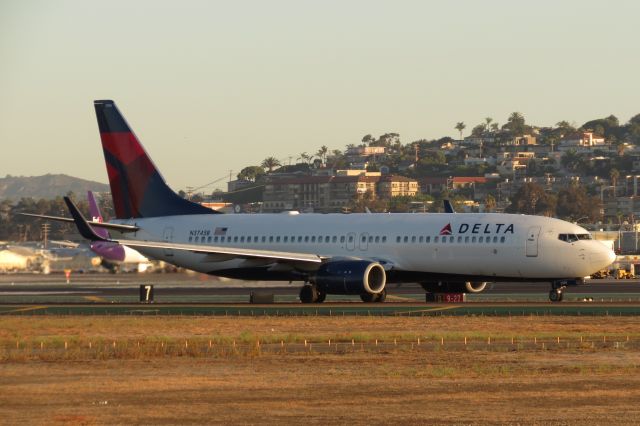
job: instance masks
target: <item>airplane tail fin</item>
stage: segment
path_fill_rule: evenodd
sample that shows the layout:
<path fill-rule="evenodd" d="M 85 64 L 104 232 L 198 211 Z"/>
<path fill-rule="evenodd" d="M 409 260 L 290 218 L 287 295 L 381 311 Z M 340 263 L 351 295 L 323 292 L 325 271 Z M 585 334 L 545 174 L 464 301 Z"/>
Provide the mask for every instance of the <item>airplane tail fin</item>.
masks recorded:
<path fill-rule="evenodd" d="M 214 214 L 218 212 L 181 198 L 168 186 L 139 141 L 112 100 L 96 100 L 94 103 L 106 164 L 116 217 L 120 219 L 195 214 Z"/>
<path fill-rule="evenodd" d="M 103 222 L 103 218 L 101 214 L 98 206 L 92 191 L 88 191 L 87 195 L 90 213 L 94 222 Z M 108 240 L 110 237 L 108 230 L 101 228 L 94 228 L 94 232 L 99 236 Z"/>

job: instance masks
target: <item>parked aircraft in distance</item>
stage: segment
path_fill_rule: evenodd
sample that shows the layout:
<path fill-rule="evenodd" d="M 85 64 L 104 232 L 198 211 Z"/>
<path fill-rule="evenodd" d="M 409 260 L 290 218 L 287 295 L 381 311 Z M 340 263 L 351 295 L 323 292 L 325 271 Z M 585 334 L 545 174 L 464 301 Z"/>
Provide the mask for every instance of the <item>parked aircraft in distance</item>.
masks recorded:
<path fill-rule="evenodd" d="M 112 271 L 120 269 L 136 268 L 138 272 L 143 272 L 147 270 L 151 264 L 150 260 L 139 252 L 125 245 L 121 245 L 117 243 L 109 241 L 110 235 L 107 229 L 95 227 L 94 232 L 104 240 L 90 241 L 90 249 L 102 259 L 102 266 Z M 89 211 L 92 217 L 92 220 L 101 223 L 104 221 L 92 192 L 88 191 L 87 198 L 88 196 Z"/>
<path fill-rule="evenodd" d="M 301 214 L 290 212 L 281 214 L 231 215 L 221 214 L 182 198 L 169 188 L 112 100 L 99 100 L 94 103 L 117 220 L 107 223 L 87 222 L 70 199 L 65 199 L 75 222 L 83 236 L 93 241 L 115 242 L 135 248 L 146 255 L 179 266 L 213 275 L 250 280 L 287 280 L 304 282 L 299 296 L 303 303 L 322 302 L 328 294 L 356 294 L 369 303 L 385 301 L 387 283 L 418 282 L 428 292 L 481 292 L 489 281 L 543 281 L 551 284 L 550 301 L 561 301 L 565 285 L 582 283 L 584 277 L 604 268 L 616 260 L 613 251 L 591 237 L 588 231 L 575 224 L 548 217 L 492 213 L 482 214 Z M 114 237 L 108 238 L 93 231 L 93 227 L 109 229 Z"/>

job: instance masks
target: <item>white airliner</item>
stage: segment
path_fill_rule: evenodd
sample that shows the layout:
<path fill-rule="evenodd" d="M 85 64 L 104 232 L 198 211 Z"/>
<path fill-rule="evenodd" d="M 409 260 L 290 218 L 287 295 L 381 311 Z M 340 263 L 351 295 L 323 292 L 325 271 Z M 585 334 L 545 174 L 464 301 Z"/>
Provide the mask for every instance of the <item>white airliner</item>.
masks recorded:
<path fill-rule="evenodd" d="M 613 251 L 591 237 L 588 231 L 574 224 L 557 219 L 538 216 L 502 214 L 301 214 L 290 212 L 281 214 L 237 215 L 220 214 L 179 197 L 167 185 L 113 102 L 108 100 L 94 101 L 117 219 L 109 223 L 87 222 L 71 201 L 65 200 L 82 235 L 93 241 L 107 240 L 95 233 L 91 226 L 107 228 L 111 231 L 112 241 L 135 248 L 147 256 L 207 274 L 251 280 L 286 280 L 304 282 L 299 296 L 303 303 L 322 302 L 328 294 L 358 294 L 364 302 L 384 301 L 387 283 L 418 282 L 427 292 L 481 292 L 489 281 L 543 281 L 551 283 L 550 300 L 561 301 L 565 285 L 583 283 L 582 278 L 606 267 L 616 259 Z"/>

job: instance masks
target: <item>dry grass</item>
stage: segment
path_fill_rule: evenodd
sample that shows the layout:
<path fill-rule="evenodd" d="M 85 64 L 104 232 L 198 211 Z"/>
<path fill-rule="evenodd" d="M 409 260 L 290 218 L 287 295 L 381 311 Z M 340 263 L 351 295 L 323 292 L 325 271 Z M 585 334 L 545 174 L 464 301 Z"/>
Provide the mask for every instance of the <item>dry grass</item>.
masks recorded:
<path fill-rule="evenodd" d="M 30 357 L 18 361 L 7 359 L 0 363 L 0 423 L 73 424 L 295 423 L 406 424 L 636 424 L 640 414 L 640 351 L 631 347 L 566 349 L 559 346 L 550 350 L 489 351 L 485 350 L 395 350 L 334 353 L 252 353 L 247 356 L 187 356 L 177 353 L 160 357 L 91 359 L 82 351 L 71 359 L 48 361 Z M 231 318 L 15 317 L 1 317 L 0 342 L 72 339 L 90 341 L 167 339 L 173 341 L 208 339 L 213 335 L 221 339 L 241 339 L 243 335 L 263 339 L 273 336 L 306 336 L 320 340 L 328 336 L 442 336 L 551 336 L 560 335 L 567 339 L 583 336 L 627 336 L 639 338 L 640 318 L 579 318 L 557 317 L 493 318 Z"/>

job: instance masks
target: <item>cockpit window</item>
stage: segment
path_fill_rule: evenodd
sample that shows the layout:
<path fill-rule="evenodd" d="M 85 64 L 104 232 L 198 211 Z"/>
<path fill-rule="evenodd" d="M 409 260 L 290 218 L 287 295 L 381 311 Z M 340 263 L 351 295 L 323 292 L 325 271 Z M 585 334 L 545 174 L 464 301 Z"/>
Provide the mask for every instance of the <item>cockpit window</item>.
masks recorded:
<path fill-rule="evenodd" d="M 591 240 L 592 238 L 591 234 L 559 234 L 559 237 L 558 235 L 559 240 L 571 243 L 575 242 L 579 240 Z"/>

